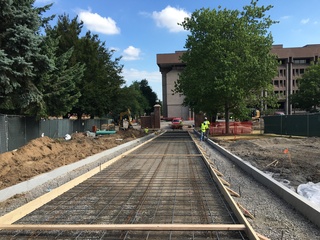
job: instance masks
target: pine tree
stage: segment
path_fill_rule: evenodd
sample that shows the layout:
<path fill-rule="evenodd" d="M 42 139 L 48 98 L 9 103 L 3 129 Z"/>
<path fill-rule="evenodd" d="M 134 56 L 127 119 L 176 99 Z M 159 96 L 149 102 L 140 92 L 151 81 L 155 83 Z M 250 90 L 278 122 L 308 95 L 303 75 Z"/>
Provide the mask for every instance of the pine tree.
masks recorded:
<path fill-rule="evenodd" d="M 153 113 L 154 105 L 158 103 L 157 102 L 158 98 L 157 95 L 152 89 L 149 85 L 147 80 L 145 79 L 144 79 L 139 82 L 140 89 L 143 95 L 147 100 L 148 102 L 148 106 L 145 110 L 148 116 L 149 115 L 150 115 L 152 111 Z"/>
<path fill-rule="evenodd" d="M 68 66 L 73 52 L 73 48 L 71 48 L 66 52 L 58 56 L 58 50 L 59 38 L 55 39 L 47 35 L 45 43 L 43 47 L 43 51 L 45 52 L 52 62 L 53 68 L 42 76 L 41 80 L 38 86 L 41 91 L 43 95 L 43 99 L 45 103 L 45 108 L 37 110 L 39 114 L 43 117 L 50 116 L 62 116 L 67 115 L 75 104 L 77 103 L 81 94 L 76 84 L 81 81 L 85 69 L 84 64 L 78 63 L 72 66 Z"/>
<path fill-rule="evenodd" d="M 1 0 L 0 3 L 0 89 L 0 109 L 5 112 L 18 113 L 29 113 L 33 107 L 43 105 L 43 96 L 37 87 L 34 81 L 36 77 L 47 71 L 51 68 L 50 62 L 47 56 L 41 52 L 41 44 L 44 38 L 39 33 L 40 27 L 43 26 L 48 19 L 41 19 L 41 13 L 49 9 L 50 5 L 40 8 L 33 8 L 34 0 L 24 0 L 20 1 L 6 0 Z"/>
<path fill-rule="evenodd" d="M 118 58 L 114 60 L 112 58 L 113 51 L 111 51 L 106 47 L 104 42 L 101 42 L 97 35 L 93 34 L 90 32 L 86 32 L 85 36 L 80 37 L 83 23 L 78 21 L 76 17 L 70 20 L 68 15 L 62 15 L 58 17 L 58 21 L 56 26 L 47 29 L 47 31 L 53 39 L 55 38 L 59 38 L 59 49 L 57 50 L 57 54 L 61 54 L 73 47 L 73 52 L 68 63 L 70 67 L 80 63 L 85 65 L 84 75 L 80 80 L 75 83 L 81 94 L 78 102 L 73 107 L 71 111 L 73 113 L 77 113 L 79 118 L 84 113 L 93 116 L 103 116 L 113 110 L 116 99 L 120 90 L 120 86 L 125 83 L 121 75 L 122 67 L 119 63 L 120 59 Z"/>
<path fill-rule="evenodd" d="M 78 51 L 78 60 L 81 62 L 86 64 L 86 69 L 83 80 L 81 84 L 81 97 L 76 107 L 77 112 L 89 114 L 92 116 L 105 116 L 108 112 L 113 110 L 116 99 L 120 90 L 121 85 L 125 83 L 121 75 L 122 67 L 119 63 L 119 59 L 112 60 L 113 51 L 108 50 L 105 45 L 105 43 L 100 41 L 97 35 L 87 32 L 85 36 L 80 39 Z"/>

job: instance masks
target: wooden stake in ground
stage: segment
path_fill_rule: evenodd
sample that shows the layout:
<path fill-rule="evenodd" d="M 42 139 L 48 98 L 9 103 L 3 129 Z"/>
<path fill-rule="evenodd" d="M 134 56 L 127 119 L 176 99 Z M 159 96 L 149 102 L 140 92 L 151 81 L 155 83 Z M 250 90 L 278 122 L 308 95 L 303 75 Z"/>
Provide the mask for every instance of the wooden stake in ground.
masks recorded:
<path fill-rule="evenodd" d="M 292 168 L 292 164 L 291 155 L 287 147 L 283 152 L 285 153 L 283 154 L 288 154 L 289 161 Z"/>
<path fill-rule="evenodd" d="M 267 167 L 272 165 L 276 166 L 278 164 L 278 160 L 275 160 L 273 161 L 266 166 Z"/>
<path fill-rule="evenodd" d="M 241 210 L 242 210 L 244 215 L 252 219 L 254 219 L 254 216 L 246 209 L 239 203 L 237 201 L 237 204 Z"/>

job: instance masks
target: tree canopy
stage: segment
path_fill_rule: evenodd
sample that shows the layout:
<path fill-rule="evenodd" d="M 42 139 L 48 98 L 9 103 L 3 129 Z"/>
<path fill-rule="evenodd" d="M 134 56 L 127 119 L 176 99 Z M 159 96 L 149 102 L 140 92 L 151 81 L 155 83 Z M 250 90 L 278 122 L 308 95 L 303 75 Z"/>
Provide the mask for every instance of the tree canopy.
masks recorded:
<path fill-rule="evenodd" d="M 45 43 L 43 47 L 44 50 L 52 61 L 53 68 L 45 74 L 43 74 L 37 83 L 39 89 L 43 95 L 43 99 L 46 107 L 37 109 L 36 114 L 42 117 L 53 116 L 62 116 L 71 111 L 73 106 L 77 103 L 81 95 L 81 93 L 77 87 L 77 86 L 82 78 L 85 69 L 84 64 L 78 63 L 69 67 L 69 62 L 73 52 L 73 48 L 71 48 L 66 52 L 60 55 L 59 56 L 58 49 L 59 38 L 55 39 L 48 35 L 47 35 Z"/>
<path fill-rule="evenodd" d="M 155 104 L 157 104 L 158 99 L 157 95 L 152 89 L 149 85 L 148 81 L 145 79 L 144 79 L 139 82 L 136 81 L 136 82 L 139 86 L 139 88 L 142 94 L 146 99 L 148 103 L 145 107 L 144 112 L 148 115 L 150 115 L 153 110 Z"/>
<path fill-rule="evenodd" d="M 77 60 L 85 64 L 86 68 L 83 78 L 79 86 L 82 95 L 79 100 L 78 104 L 73 108 L 77 112 L 90 114 L 92 116 L 98 116 L 100 117 L 105 115 L 114 108 L 114 103 L 117 97 L 121 87 L 125 82 L 121 74 L 123 66 L 119 64 L 120 58 L 112 59 L 113 51 L 108 50 L 105 45 L 105 43 L 100 41 L 97 36 L 87 32 L 85 36 L 80 39 L 79 46 L 79 52 L 77 58 Z"/>
<path fill-rule="evenodd" d="M 35 77 L 44 73 L 52 68 L 50 61 L 46 54 L 42 52 L 41 45 L 43 38 L 39 33 L 40 27 L 45 25 L 50 18 L 41 18 L 41 13 L 50 8 L 50 5 L 40 8 L 33 8 L 33 1 L 28 0 L 18 1 L 6 1 L 2 0 L 0 3 L 0 68 L 0 109 L 5 112 L 18 114 L 31 112 L 34 106 L 44 105 L 42 94 L 34 81 Z"/>
<path fill-rule="evenodd" d="M 116 103 L 116 108 L 115 110 L 117 113 L 124 112 L 129 108 L 133 118 L 138 117 L 144 115 L 145 111 L 145 110 L 148 106 L 148 102 L 146 98 L 143 95 L 139 87 L 139 86 L 138 82 L 133 82 L 130 86 L 126 86 L 122 88 L 119 92 L 118 97 Z"/>
<path fill-rule="evenodd" d="M 187 64 L 176 83 L 175 92 L 182 93 L 185 97 L 185 104 L 191 107 L 197 112 L 215 113 L 225 111 L 227 133 L 229 131 L 228 124 L 229 112 L 231 112 L 236 116 L 240 116 L 245 112 L 248 105 L 261 104 L 261 93 L 272 89 L 272 78 L 276 75 L 277 65 L 276 57 L 270 54 L 273 41 L 271 33 L 268 33 L 268 28 L 274 23 L 266 13 L 273 6 L 257 6 L 257 1 L 251 1 L 250 5 L 244 6 L 242 11 L 236 10 L 221 9 L 221 8 L 211 10 L 203 8 L 192 13 L 191 17 L 185 19 L 181 24 L 190 33 L 187 38 L 185 46 L 187 50 L 182 56 L 181 61 Z"/>
<path fill-rule="evenodd" d="M 56 25 L 49 25 L 49 21 L 54 19 L 55 15 L 48 17 L 42 17 L 43 13 L 50 9 L 51 5 L 38 8 L 33 7 L 34 0 L 11 1 L 0 0 L 0 109 L 1 113 L 24 114 L 40 117 L 57 116 L 66 116 L 70 113 L 76 113 L 80 116 L 86 114 L 93 116 L 105 116 L 111 112 L 122 112 L 129 108 L 137 115 L 141 115 L 150 110 L 156 102 L 157 97 L 148 84 L 147 80 L 135 82 L 130 87 L 122 87 L 125 82 L 122 75 L 123 67 L 120 63 L 121 57 L 113 58 L 114 51 L 107 48 L 106 43 L 101 41 L 97 35 L 90 32 L 82 33 L 83 23 L 76 17 L 71 19 L 65 14 L 58 16 Z"/>
<path fill-rule="evenodd" d="M 114 103 L 115 107 L 113 110 L 118 113 L 126 111 L 129 108 L 133 117 L 138 117 L 144 115 L 144 114 L 149 115 L 154 110 L 154 106 L 157 102 L 157 94 L 153 91 L 149 85 L 147 80 L 145 79 L 139 81 L 134 81 L 130 86 L 126 86 L 122 88 L 118 93 L 117 98 Z"/>
<path fill-rule="evenodd" d="M 309 111 L 316 111 L 317 107 L 320 107 L 320 64 L 316 63 L 308 67 L 304 74 L 303 75 L 299 80 L 298 78 L 299 84 L 299 92 L 293 95 L 292 97 L 292 101 L 295 107 Z"/>

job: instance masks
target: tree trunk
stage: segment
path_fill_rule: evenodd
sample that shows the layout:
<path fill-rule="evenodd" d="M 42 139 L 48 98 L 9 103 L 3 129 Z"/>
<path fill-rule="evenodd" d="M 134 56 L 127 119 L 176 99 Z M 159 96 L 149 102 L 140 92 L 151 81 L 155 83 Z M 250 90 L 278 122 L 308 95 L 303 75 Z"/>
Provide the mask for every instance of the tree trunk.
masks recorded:
<path fill-rule="evenodd" d="M 79 120 L 83 119 L 82 118 L 83 113 L 81 112 L 77 112 L 77 119 Z"/>

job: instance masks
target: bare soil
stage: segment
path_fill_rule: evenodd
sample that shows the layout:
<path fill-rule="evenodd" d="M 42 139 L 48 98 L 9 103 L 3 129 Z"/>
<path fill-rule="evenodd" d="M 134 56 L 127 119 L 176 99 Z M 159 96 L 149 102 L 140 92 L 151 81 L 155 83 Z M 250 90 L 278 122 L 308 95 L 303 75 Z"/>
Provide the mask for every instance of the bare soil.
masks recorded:
<path fill-rule="evenodd" d="M 300 137 L 285 137 L 270 135 L 257 134 L 257 135 L 230 136 L 228 137 L 214 137 L 213 140 L 234 154 L 240 157 L 262 171 L 271 173 L 275 179 L 296 190 L 297 186 L 304 183 L 311 182 L 317 183 L 320 182 L 320 138 L 312 137 L 308 138 Z"/>
<path fill-rule="evenodd" d="M 37 175 L 50 171 L 54 169 L 80 160 L 92 155 L 143 136 L 146 134 L 140 130 L 130 129 L 125 131 L 119 131 L 115 134 L 109 135 L 105 135 L 94 137 L 90 137 L 83 133 L 76 133 L 71 136 L 71 140 L 59 139 L 52 139 L 46 136 L 32 140 L 26 145 L 16 150 L 0 154 L 0 189 L 3 189 L 29 179 Z"/>

